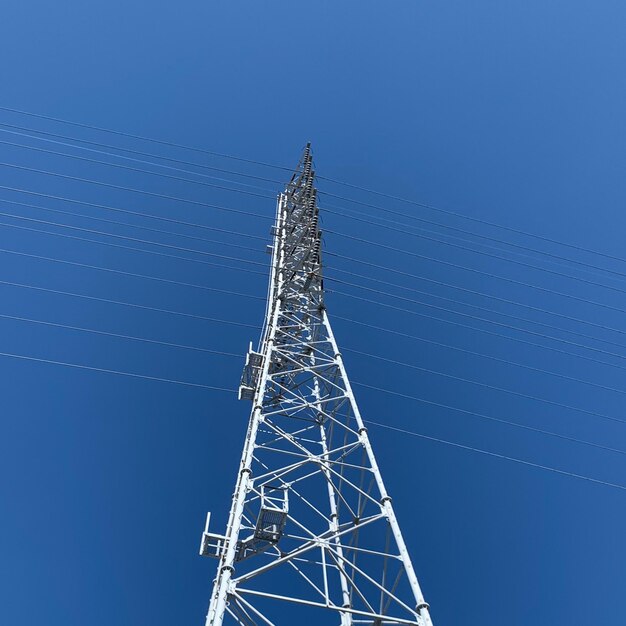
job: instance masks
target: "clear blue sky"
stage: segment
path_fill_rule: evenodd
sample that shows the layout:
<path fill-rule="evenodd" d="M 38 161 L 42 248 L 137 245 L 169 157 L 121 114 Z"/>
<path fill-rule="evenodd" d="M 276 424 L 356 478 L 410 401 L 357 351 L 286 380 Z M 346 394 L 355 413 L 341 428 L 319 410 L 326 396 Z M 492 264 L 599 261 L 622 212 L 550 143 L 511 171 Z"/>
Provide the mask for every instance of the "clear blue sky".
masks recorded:
<path fill-rule="evenodd" d="M 0 25 L 0 104 L 282 165 L 295 165 L 305 141 L 312 141 L 319 174 L 618 256 L 624 256 L 626 7 L 623 2 L 542 1 L 265 2 L 22 2 L 6 4 Z M 202 624 L 216 564 L 196 556 L 205 513 L 211 509 L 217 527 L 225 523 L 249 407 L 226 393 L 0 357 L 2 400 L 0 419 L 0 623 L 10 625 L 168 626 Z M 623 625 L 626 492 L 374 427 L 371 436 L 437 626 Z M 506 245 L 468 237 L 477 249 L 487 242 L 498 254 L 585 279 L 574 280 L 326 213 L 323 227 L 600 303 L 603 307 L 328 234 L 324 249 L 592 322 L 596 327 L 327 256 L 328 265 L 428 292 L 425 296 L 378 284 L 371 287 L 595 348 L 596 352 L 400 300 L 388 302 L 458 324 L 419 317 L 330 293 L 328 312 L 625 391 L 623 370 L 502 338 L 503 334 L 625 366 L 626 345 L 624 317 L 626 264 L 320 181 L 327 191 L 610 269 L 611 275 L 536 256 L 514 256 Z M 236 387 L 248 340 L 256 341 L 259 331 L 0 284 L 0 313 L 237 353 L 241 359 L 54 328 L 0 317 L 0 351 L 229 388 Z M 334 327 L 353 379 L 403 393 L 625 450 L 626 424 L 349 353 L 351 348 L 625 420 L 625 395 L 359 326 L 337 319 Z M 358 387 L 359 403 L 367 419 L 626 486 L 626 456 Z M 262 322 L 263 301 L 1 253 L 0 279 L 252 324 Z M 265 296 L 264 276 L 0 226 L 0 248 Z M 269 221 L 0 166 L 0 184 L 268 237 Z M 0 160 L 273 216 L 273 200 L 86 163 L 0 144 Z M 265 263 L 264 241 L 208 233 L 0 189 L 0 211 L 228 255 L 234 248 L 7 204 L 13 200 L 256 247 L 233 254 Z M 284 180 L 284 173 L 0 112 L 0 121 L 140 149 Z M 328 198 L 327 203 L 379 218 L 377 210 Z M 0 140 L 60 149 L 56 147 L 1 133 Z M 2 215 L 1 224 L 29 225 Z M 516 323 L 496 312 L 531 319 Z M 33 228 L 68 231 L 31 222 Z M 280 187 L 258 182 L 273 193 Z"/>

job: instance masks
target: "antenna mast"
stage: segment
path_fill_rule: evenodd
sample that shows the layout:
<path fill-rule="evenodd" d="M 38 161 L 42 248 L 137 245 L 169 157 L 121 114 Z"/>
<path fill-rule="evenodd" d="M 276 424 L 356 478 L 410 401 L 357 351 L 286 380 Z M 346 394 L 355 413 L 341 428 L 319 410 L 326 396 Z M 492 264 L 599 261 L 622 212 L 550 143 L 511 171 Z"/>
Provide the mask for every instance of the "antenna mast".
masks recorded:
<path fill-rule="evenodd" d="M 273 236 L 271 274 L 266 316 L 258 351 L 249 347 L 238 396 L 253 403 L 225 535 L 209 532 L 209 513 L 199 553 L 219 559 L 206 622 L 206 626 L 306 624 L 352 626 L 357 624 L 433 626 L 425 601 L 349 381 L 325 308 L 321 256 L 321 235 L 310 144 L 307 145 L 298 167 L 278 200 Z"/>

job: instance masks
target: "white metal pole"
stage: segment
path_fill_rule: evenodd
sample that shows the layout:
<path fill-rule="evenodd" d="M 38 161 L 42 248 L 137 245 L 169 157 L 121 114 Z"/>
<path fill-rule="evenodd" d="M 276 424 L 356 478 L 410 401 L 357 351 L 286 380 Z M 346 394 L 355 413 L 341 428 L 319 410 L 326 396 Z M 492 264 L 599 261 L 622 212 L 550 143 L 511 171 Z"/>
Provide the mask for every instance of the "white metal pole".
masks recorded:
<path fill-rule="evenodd" d="M 328 466 L 329 456 L 325 428 L 324 423 L 319 423 L 320 437 L 320 441 L 322 448 L 322 459 L 321 468 L 327 482 L 327 486 L 330 510 L 329 529 L 334 537 L 333 541 L 339 559 L 343 561 L 343 548 L 341 544 L 341 540 L 337 535 L 339 528 L 339 519 L 334 484 L 331 479 L 331 475 Z M 339 574 L 343 602 L 342 606 L 349 609 L 351 605 L 348 581 L 344 571 L 340 571 Z M 352 615 L 347 612 L 341 612 L 341 626 L 351 626 L 352 622 Z M 319 410 L 320 397 L 319 382 L 316 376 L 314 383 L 314 395 L 316 399 L 316 405 Z M 313 354 L 311 358 L 314 366 L 315 362 L 315 358 Z"/>
<path fill-rule="evenodd" d="M 425 600 L 414 569 L 393 508 L 390 497 L 387 492 L 369 440 L 368 433 L 363 421 L 347 375 L 341 354 L 339 350 L 325 308 L 322 313 L 324 323 L 332 346 L 335 353 L 335 359 L 340 370 L 358 427 L 360 438 L 368 456 L 373 473 L 381 495 L 381 505 L 386 515 L 399 550 L 400 556 L 405 568 L 408 580 L 412 589 L 416 603 L 416 611 L 422 626 L 433 626 L 429 611 L 429 606 Z"/>
<path fill-rule="evenodd" d="M 264 347 L 264 357 L 262 370 L 255 396 L 242 456 L 239 473 L 226 533 L 225 550 L 220 560 L 217 576 L 206 620 L 206 626 L 222 626 L 235 560 L 238 540 L 246 495 L 252 486 L 251 469 L 257 432 L 262 416 L 262 402 L 265 392 L 278 320 L 281 310 L 281 291 L 283 280 L 284 251 L 281 246 L 278 256 L 277 279 L 274 285 L 276 289 L 271 320 Z M 279 226 L 283 231 L 280 241 L 284 241 L 284 213 Z"/>

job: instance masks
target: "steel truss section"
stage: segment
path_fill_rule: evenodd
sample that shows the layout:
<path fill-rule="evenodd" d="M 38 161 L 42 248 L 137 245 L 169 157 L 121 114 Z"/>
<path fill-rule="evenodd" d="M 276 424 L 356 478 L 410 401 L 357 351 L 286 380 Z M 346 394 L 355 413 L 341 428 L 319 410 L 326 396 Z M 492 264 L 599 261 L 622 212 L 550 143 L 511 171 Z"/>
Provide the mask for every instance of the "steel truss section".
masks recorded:
<path fill-rule="evenodd" d="M 321 236 L 311 153 L 308 145 L 297 169 L 278 201 L 272 248 L 272 262 L 266 319 L 258 351 L 248 351 L 239 395 L 253 404 L 225 535 L 210 534 L 207 521 L 200 553 L 219 559 L 206 624 L 210 626 L 232 623 L 243 626 L 297 623 L 338 624 L 342 626 L 404 624 L 432 626 L 431 618 L 379 469 L 326 313 L 320 250 Z"/>

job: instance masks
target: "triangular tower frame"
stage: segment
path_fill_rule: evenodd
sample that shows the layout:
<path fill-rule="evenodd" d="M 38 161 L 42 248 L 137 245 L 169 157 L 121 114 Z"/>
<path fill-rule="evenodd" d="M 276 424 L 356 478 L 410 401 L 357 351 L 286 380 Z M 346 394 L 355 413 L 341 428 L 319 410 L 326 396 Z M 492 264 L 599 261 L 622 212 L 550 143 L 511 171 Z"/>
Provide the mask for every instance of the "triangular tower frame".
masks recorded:
<path fill-rule="evenodd" d="M 238 397 L 252 400 L 252 409 L 225 535 L 210 533 L 208 516 L 199 553 L 217 558 L 219 562 L 206 622 L 207 626 L 231 623 L 243 626 L 292 624 L 406 624 L 432 626 L 432 621 L 362 419 L 324 305 L 319 216 L 310 143 L 284 192 L 279 195 L 273 235 L 272 262 L 266 317 L 258 350 L 249 349 Z"/>

